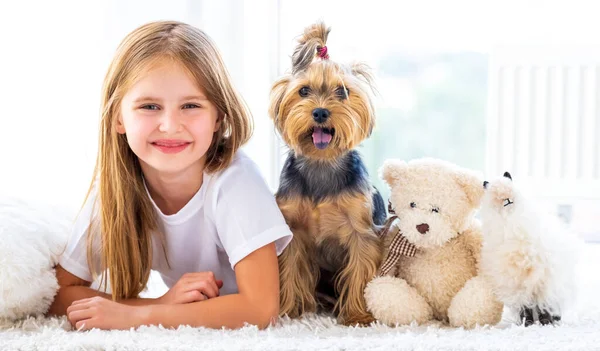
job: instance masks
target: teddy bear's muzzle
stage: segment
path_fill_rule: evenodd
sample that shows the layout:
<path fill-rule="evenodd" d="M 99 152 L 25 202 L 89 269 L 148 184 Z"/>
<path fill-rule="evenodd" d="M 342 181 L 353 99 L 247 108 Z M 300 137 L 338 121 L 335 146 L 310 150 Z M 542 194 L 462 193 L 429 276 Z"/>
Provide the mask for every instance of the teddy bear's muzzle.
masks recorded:
<path fill-rule="evenodd" d="M 416 230 L 417 229 L 419 233 L 424 234 L 426 234 L 429 230 L 429 225 L 424 223 L 416 226 Z"/>

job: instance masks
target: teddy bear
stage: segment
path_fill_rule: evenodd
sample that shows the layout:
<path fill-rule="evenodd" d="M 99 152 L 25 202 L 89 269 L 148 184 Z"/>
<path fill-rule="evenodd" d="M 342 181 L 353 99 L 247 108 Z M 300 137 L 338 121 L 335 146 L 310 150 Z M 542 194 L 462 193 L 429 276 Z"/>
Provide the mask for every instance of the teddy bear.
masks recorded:
<path fill-rule="evenodd" d="M 483 196 L 483 179 L 476 173 L 446 161 L 429 158 L 423 158 L 406 162 L 394 159 L 386 160 L 380 170 L 380 176 L 390 188 L 389 210 L 397 217 L 384 239 L 384 260 L 376 277 L 370 281 L 365 289 L 365 298 L 368 309 L 378 321 L 390 325 L 422 324 L 434 320 L 456 327 L 472 328 L 478 325 L 496 325 L 502 318 L 503 306 L 494 295 L 490 282 L 478 274 L 482 241 L 481 224 L 473 217 Z"/>

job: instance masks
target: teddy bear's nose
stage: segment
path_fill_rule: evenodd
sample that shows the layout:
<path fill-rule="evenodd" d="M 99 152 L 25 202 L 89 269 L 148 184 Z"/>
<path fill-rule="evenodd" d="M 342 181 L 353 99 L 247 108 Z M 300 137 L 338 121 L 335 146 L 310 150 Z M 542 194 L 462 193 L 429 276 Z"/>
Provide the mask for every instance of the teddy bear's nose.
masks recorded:
<path fill-rule="evenodd" d="M 416 226 L 417 230 L 422 234 L 426 234 L 427 233 L 429 229 L 429 225 L 424 223 L 425 224 L 420 224 Z"/>

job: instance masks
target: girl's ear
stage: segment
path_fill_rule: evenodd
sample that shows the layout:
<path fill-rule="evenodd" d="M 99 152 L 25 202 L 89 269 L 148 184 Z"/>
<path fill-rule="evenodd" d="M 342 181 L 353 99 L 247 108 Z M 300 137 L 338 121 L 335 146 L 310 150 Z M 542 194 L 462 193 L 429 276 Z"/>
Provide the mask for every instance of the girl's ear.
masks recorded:
<path fill-rule="evenodd" d="M 116 120 L 115 126 L 115 130 L 120 134 L 124 134 L 126 133 L 124 125 L 122 119 L 122 115 L 121 117 L 120 113 Z"/>

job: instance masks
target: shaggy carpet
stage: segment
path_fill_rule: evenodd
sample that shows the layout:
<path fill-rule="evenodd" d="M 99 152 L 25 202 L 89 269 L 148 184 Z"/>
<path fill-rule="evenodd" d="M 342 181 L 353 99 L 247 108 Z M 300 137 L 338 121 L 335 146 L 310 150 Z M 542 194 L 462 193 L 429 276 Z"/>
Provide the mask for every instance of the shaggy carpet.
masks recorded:
<path fill-rule="evenodd" d="M 299 320 L 281 319 L 278 324 L 262 331 L 250 325 L 239 330 L 213 330 L 202 328 L 181 327 L 175 330 L 158 327 L 145 327 L 124 331 L 108 331 L 94 330 L 86 332 L 72 331 L 68 322 L 63 318 L 52 318 L 32 317 L 16 322 L 0 321 L 0 350 L 228 350 L 450 350 L 600 350 L 600 305 L 598 295 L 600 288 L 600 275 L 596 273 L 600 264 L 600 245 L 588 244 L 586 248 L 578 271 L 580 296 L 575 307 L 565 315 L 560 325 L 543 327 L 538 325 L 526 328 L 514 324 L 514 317 L 506 313 L 502 322 L 495 327 L 482 327 L 472 330 L 454 329 L 435 323 L 423 326 L 408 326 L 394 328 L 378 324 L 365 328 L 359 328 L 340 326 L 331 318 L 324 316 L 309 316 Z M 164 292 L 164 285 L 153 274 L 146 296 L 155 296 Z"/>

